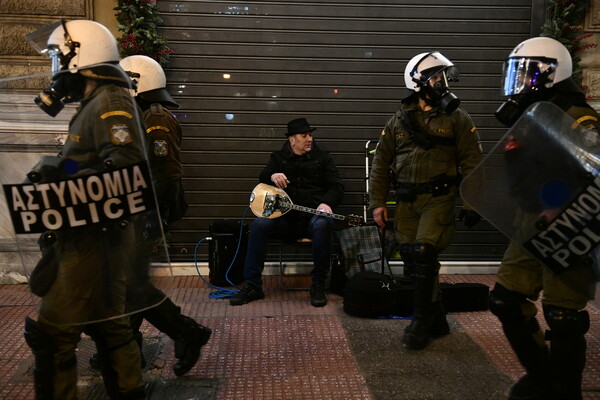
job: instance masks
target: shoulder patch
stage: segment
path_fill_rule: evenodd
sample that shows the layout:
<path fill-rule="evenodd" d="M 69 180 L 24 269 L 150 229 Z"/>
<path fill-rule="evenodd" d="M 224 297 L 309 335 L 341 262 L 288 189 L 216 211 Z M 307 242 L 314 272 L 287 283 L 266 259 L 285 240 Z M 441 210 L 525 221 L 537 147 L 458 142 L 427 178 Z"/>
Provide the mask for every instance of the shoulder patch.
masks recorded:
<path fill-rule="evenodd" d="M 114 124 L 110 129 L 110 134 L 112 143 L 116 145 L 124 145 L 131 142 L 132 140 L 131 134 L 127 125 L 123 124 Z"/>
<path fill-rule="evenodd" d="M 155 156 L 162 157 L 167 156 L 169 152 L 168 151 L 168 143 L 164 140 L 155 140 L 153 143 L 153 152 Z"/>
<path fill-rule="evenodd" d="M 583 141 L 586 146 L 591 147 L 597 146 L 600 142 L 600 139 L 598 130 L 595 125 L 591 124 L 588 126 L 584 127 L 583 132 Z"/>
<path fill-rule="evenodd" d="M 127 118 L 132 119 L 133 118 L 132 114 L 126 111 L 116 110 L 118 111 L 113 111 L 107 112 L 101 115 L 101 119 L 106 119 L 112 116 L 123 116 Z"/>
<path fill-rule="evenodd" d="M 383 129 L 381 133 L 382 136 L 385 135 L 385 129 Z"/>
<path fill-rule="evenodd" d="M 598 118 L 592 115 L 585 115 L 580 117 L 572 124 L 571 129 L 575 129 L 579 126 L 581 126 L 583 133 L 583 138 L 582 138 L 584 145 L 592 147 L 592 146 L 596 146 L 600 143 L 600 139 L 598 129 L 594 123 L 598 121 Z"/>

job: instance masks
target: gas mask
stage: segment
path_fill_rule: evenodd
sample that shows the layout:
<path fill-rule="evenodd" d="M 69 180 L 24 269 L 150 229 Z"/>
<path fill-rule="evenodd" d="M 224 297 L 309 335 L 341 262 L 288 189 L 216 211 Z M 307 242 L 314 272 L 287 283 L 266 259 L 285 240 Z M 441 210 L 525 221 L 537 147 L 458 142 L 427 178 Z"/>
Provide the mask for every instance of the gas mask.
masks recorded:
<path fill-rule="evenodd" d="M 505 63 L 503 69 L 503 83 L 502 94 L 510 97 L 496 110 L 495 115 L 499 122 L 508 127 L 512 126 L 519 118 L 528 107 L 536 102 L 544 101 L 552 97 L 556 92 L 552 78 L 557 68 L 557 63 L 555 59 L 539 57 L 534 58 L 517 57 L 509 58 Z"/>
<path fill-rule="evenodd" d="M 445 70 L 438 72 L 428 79 L 418 92 L 420 96 L 425 102 L 431 106 L 437 106 L 444 112 L 449 114 L 455 111 L 460 106 L 460 99 L 449 90 L 448 82 L 458 80 L 454 75 L 450 74 Z M 441 79 L 432 86 L 429 83 L 432 78 L 438 75 L 439 74 Z"/>
<path fill-rule="evenodd" d="M 79 73 L 64 72 L 56 76 L 49 88 L 42 90 L 40 94 L 33 101 L 46 113 L 52 117 L 54 117 L 64 108 L 64 104 L 78 101 L 83 98 L 85 87 L 85 78 Z"/>
<path fill-rule="evenodd" d="M 511 98 L 503 103 L 496 111 L 495 114 L 496 119 L 506 127 L 511 127 L 519 118 L 525 110 L 526 108 L 516 99 Z"/>
<path fill-rule="evenodd" d="M 28 38 L 39 50 L 51 60 L 52 82 L 49 88 L 43 90 L 34 100 L 39 107 L 50 116 L 54 117 L 64 108 L 64 104 L 81 100 L 83 96 L 85 88 L 85 79 L 79 72 L 69 71 L 69 64 L 77 55 L 80 50 L 81 45 L 78 41 L 73 41 L 67 29 L 67 25 L 65 21 L 61 21 L 58 23 L 49 25 L 32 34 Z M 61 51 L 61 45 L 48 43 L 45 47 L 38 43 L 40 36 L 45 37 L 50 29 L 53 32 L 62 27 L 61 41 L 64 41 L 63 46 Z"/>

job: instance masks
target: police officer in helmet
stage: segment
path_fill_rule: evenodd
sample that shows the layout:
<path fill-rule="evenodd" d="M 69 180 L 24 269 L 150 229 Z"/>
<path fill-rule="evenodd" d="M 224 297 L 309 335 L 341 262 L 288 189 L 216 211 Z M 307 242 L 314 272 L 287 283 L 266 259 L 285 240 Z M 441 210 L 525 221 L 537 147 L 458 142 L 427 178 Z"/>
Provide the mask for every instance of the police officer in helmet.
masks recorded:
<path fill-rule="evenodd" d="M 511 388 L 509 399 L 546 400 L 550 399 L 571 400 L 582 399 L 581 385 L 586 356 L 586 340 L 584 335 L 588 331 L 590 323 L 588 312 L 584 310 L 589 300 L 594 298 L 595 281 L 592 269 L 585 265 L 573 265 L 559 275 L 535 259 L 515 242 L 511 241 L 505 253 L 496 278 L 496 283 L 490 294 L 489 308 L 500 320 L 506 337 L 527 373 Z M 512 126 L 529 106 L 540 101 L 550 102 L 558 106 L 589 134 L 598 139 L 599 114 L 587 104 L 584 94 L 572 79 L 572 60 L 568 50 L 557 40 L 546 37 L 537 37 L 523 41 L 514 48 L 504 63 L 502 93 L 509 98 L 496 111 L 496 118 L 508 127 Z M 543 291 L 541 300 L 544 317 L 550 331 L 543 332 L 536 318 L 537 310 L 535 302 Z"/>
<path fill-rule="evenodd" d="M 120 65 L 133 80 L 136 101 L 142 110 L 142 115 L 146 129 L 146 147 L 163 228 L 166 233 L 170 225 L 182 218 L 187 207 L 182 184 L 182 166 L 180 158 L 180 148 L 182 137 L 181 126 L 170 109 L 180 108 L 166 89 L 166 76 L 160 64 L 150 57 L 142 55 L 132 55 L 121 60 Z M 132 261 L 142 280 L 131 282 L 128 294 L 129 302 L 146 301 L 166 297 L 159 305 L 132 316 L 132 325 L 138 337 L 138 343 L 142 343 L 139 329 L 144 318 L 174 341 L 177 360 L 173 367 L 176 376 L 181 376 L 190 370 L 196 363 L 200 355 L 200 348 L 207 343 L 211 335 L 211 329 L 198 324 L 195 320 L 181 314 L 181 309 L 176 305 L 147 279 L 149 263 L 154 241 L 162 235 L 154 235 L 153 231 L 160 234 L 160 228 L 150 226 L 147 222 L 141 227 L 139 240 Z M 139 304 L 137 308 L 146 308 L 149 304 Z M 157 218 L 151 218 L 150 222 L 156 222 Z"/>
<path fill-rule="evenodd" d="M 104 222 L 44 233 L 40 241 L 46 265 L 37 264 L 42 267 L 54 268 L 55 274 L 42 291 L 33 292 L 42 297 L 37 319 L 26 318 L 24 336 L 35 357 L 34 378 L 37 399 L 78 399 L 76 349 L 82 332 L 88 332 L 107 361 L 102 369 L 105 386 L 110 399 L 145 399 L 145 385 L 142 378 L 140 351 L 134 339 L 125 308 L 126 277 L 126 257 L 134 248 L 132 224 L 126 219 Z M 68 136 L 61 151 L 48 166 L 43 160 L 28 176 L 37 183 L 50 183 L 69 178 L 84 179 L 88 176 L 143 163 L 146 159 L 141 127 L 133 100 L 125 88 L 130 87 L 130 80 L 118 64 L 119 58 L 117 42 L 109 30 L 97 22 L 86 20 L 73 20 L 51 25 L 31 34 L 30 40 L 52 60 L 52 84 L 35 99 L 41 110 L 55 117 L 67 103 L 80 102 L 80 106 L 70 122 Z M 41 286 L 31 276 L 30 288 Z"/>
<path fill-rule="evenodd" d="M 370 205 L 374 220 L 383 229 L 388 219 L 386 202 L 390 186 L 395 189 L 396 203 L 394 216 L 396 236 L 404 266 L 405 276 L 414 282 L 414 318 L 405 331 L 403 343 L 408 349 L 417 350 L 425 348 L 431 339 L 448 334 L 449 328 L 441 300 L 438 274 L 439 270 L 438 254 L 448 246 L 454 233 L 454 212 L 460 174 L 467 175 L 479 162 L 482 154 L 476 129 L 469 115 L 459 107 L 460 101 L 450 90 L 448 82 L 457 81 L 457 73 L 453 63 L 438 51 L 417 54 L 408 63 L 405 69 L 404 78 L 408 93 L 402 100 L 400 109 L 387 122 L 378 142 L 370 176 Z M 472 210 L 464 206 L 460 216 L 468 227 L 475 225 L 481 218 Z"/>

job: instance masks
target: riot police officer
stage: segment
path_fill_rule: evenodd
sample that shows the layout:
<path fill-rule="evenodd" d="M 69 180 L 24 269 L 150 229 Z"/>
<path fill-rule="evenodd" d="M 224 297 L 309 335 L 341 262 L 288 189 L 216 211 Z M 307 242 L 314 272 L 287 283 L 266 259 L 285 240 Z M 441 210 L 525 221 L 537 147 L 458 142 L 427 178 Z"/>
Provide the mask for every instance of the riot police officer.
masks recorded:
<path fill-rule="evenodd" d="M 383 228 L 388 219 L 386 202 L 390 186 L 394 188 L 396 197 L 395 218 L 396 239 L 399 244 L 406 275 L 410 276 L 414 283 L 414 318 L 405 331 L 403 342 L 408 349 L 419 350 L 425 348 L 431 339 L 449 333 L 449 328 L 441 301 L 438 273 L 439 269 L 438 254 L 448 246 L 454 231 L 454 211 L 460 175 L 469 173 L 480 161 L 481 153 L 477 131 L 469 115 L 459 107 L 460 100 L 449 90 L 449 82 L 457 80 L 457 72 L 453 63 L 439 52 L 434 51 L 419 54 L 412 58 L 405 68 L 404 77 L 407 94 L 402 100 L 400 109 L 387 122 L 381 134 L 376 150 L 370 175 L 370 208 L 373 212 L 374 221 Z M 479 221 L 479 216 L 473 211 L 465 207 L 461 216 L 469 228 Z"/>
<path fill-rule="evenodd" d="M 594 298 L 595 281 L 592 269 L 584 265 L 573 265 L 560 275 L 539 262 L 514 241 L 510 241 L 496 276 L 496 283 L 490 294 L 489 308 L 500 320 L 506 337 L 527 373 L 512 388 L 509 396 L 510 400 L 525 399 L 550 399 L 573 400 L 582 399 L 581 388 L 582 375 L 585 365 L 586 341 L 584 335 L 588 331 L 590 322 L 588 312 L 584 310 L 588 301 Z M 537 102 L 544 101 L 554 103 L 576 121 L 575 126 L 580 125 L 590 138 L 597 141 L 600 115 L 586 103 L 585 95 L 572 79 L 572 60 L 568 50 L 557 40 L 546 37 L 537 37 L 523 41 L 513 49 L 504 64 L 502 94 L 509 97 L 496 112 L 497 119 L 508 127 L 512 126 L 529 106 Z M 544 334 L 536 318 L 537 308 L 534 302 L 543 290 L 543 296 L 541 300 L 544 317 L 550 329 Z"/>
<path fill-rule="evenodd" d="M 37 399 L 77 399 L 77 383 L 76 347 L 82 332 L 88 333 L 96 343 L 99 352 L 108 360 L 101 372 L 108 395 L 113 399 L 144 399 L 146 389 L 142 378 L 140 351 L 135 342 L 125 308 L 126 274 L 126 257 L 134 247 L 132 225 L 125 219 L 116 219 L 112 222 L 97 221 L 97 207 L 92 218 L 96 222 L 45 234 L 41 243 L 45 254 L 53 255 L 47 261 L 57 269 L 50 283 L 40 294 L 42 298 L 36 321 L 30 318 L 26 319 L 24 335 L 35 357 L 34 377 Z M 116 40 L 109 30 L 97 22 L 86 20 L 74 20 L 51 25 L 46 31 L 50 33 L 31 36 L 48 38 L 37 46 L 52 59 L 52 84 L 36 98 L 36 103 L 51 116 L 57 115 L 67 102 L 81 102 L 70 122 L 66 143 L 52 165 L 37 165 L 28 176 L 39 184 L 71 178 L 83 180 L 111 171 L 118 171 L 135 164 L 144 164 L 146 159 L 140 122 L 136 117 L 135 104 L 126 89 L 131 82 L 118 64 L 119 54 Z M 82 185 L 79 200 L 85 202 L 91 199 Z M 93 196 L 102 197 L 98 190 Z M 114 197 L 109 203 L 116 204 Z M 102 181 L 94 178 L 96 184 Z"/>
<path fill-rule="evenodd" d="M 180 108 L 166 89 L 166 76 L 160 64 L 148 56 L 135 55 L 121 59 L 120 64 L 133 80 L 136 101 L 142 110 L 144 123 L 146 130 L 146 146 L 161 219 L 165 232 L 170 225 L 182 218 L 187 207 L 182 184 L 182 166 L 180 158 L 180 148 L 182 137 L 180 124 L 169 108 Z M 178 360 L 173 367 L 174 373 L 178 376 L 185 374 L 194 366 L 200 356 L 200 348 L 207 343 L 211 335 L 212 330 L 199 324 L 191 318 L 181 314 L 181 309 L 146 279 L 148 272 L 148 263 L 156 236 L 150 232 L 159 227 L 151 227 L 146 223 L 143 227 L 133 261 L 141 274 L 142 283 L 138 280 L 132 282 L 128 295 L 129 302 L 166 297 L 159 305 L 132 316 L 132 325 L 138 337 L 138 343 L 142 343 L 139 328 L 144 318 L 161 331 L 167 334 L 175 343 L 175 349 Z M 142 309 L 148 305 L 140 304 Z"/>

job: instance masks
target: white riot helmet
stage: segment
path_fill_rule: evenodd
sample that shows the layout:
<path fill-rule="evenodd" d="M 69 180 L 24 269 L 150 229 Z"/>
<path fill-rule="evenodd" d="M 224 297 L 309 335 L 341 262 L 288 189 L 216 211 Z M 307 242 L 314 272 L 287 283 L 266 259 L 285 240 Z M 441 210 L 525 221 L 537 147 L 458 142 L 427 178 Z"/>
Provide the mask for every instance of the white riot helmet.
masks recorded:
<path fill-rule="evenodd" d="M 104 63 L 115 63 L 120 60 L 117 42 L 113 34 L 104 26 L 97 22 L 88 20 L 73 20 L 62 23 L 54 29 L 47 41 L 47 54 L 52 60 L 52 71 L 54 75 L 62 70 L 69 69 L 72 73 Z"/>
<path fill-rule="evenodd" d="M 572 58 L 566 47 L 557 40 L 547 37 L 536 37 L 524 41 L 515 47 L 508 57 L 504 64 L 502 89 L 503 95 L 510 96 L 531 91 L 542 90 L 553 87 L 557 83 L 567 79 L 572 75 Z"/>
<path fill-rule="evenodd" d="M 166 77 L 163 69 L 157 61 L 147 56 L 141 55 L 133 55 L 122 59 L 119 63 L 133 81 L 133 89 L 136 97 L 150 103 L 160 103 L 168 107 L 173 107 L 178 108 L 179 106 L 166 90 Z"/>
<path fill-rule="evenodd" d="M 556 91 L 555 86 L 560 83 L 569 79 L 572 74 L 572 58 L 567 48 L 558 41 L 548 37 L 537 37 L 525 40 L 516 46 L 509 55 L 504 64 L 503 69 L 502 94 L 510 97 L 495 112 L 496 118 L 503 124 L 509 127 L 513 125 L 530 105 L 539 101 L 545 101 L 552 97 Z"/>
<path fill-rule="evenodd" d="M 130 82 L 123 70 L 118 66 L 119 56 L 118 46 L 114 36 L 109 30 L 98 22 L 86 20 L 63 21 L 45 26 L 27 36 L 28 40 L 37 48 L 40 53 L 49 57 L 52 62 L 52 83 L 50 87 L 44 90 L 36 97 L 35 102 L 43 111 L 52 116 L 56 116 L 62 109 L 65 103 L 79 101 L 83 96 L 85 88 L 85 78 L 89 78 L 111 82 L 120 86 L 129 87 Z"/>
<path fill-rule="evenodd" d="M 415 92 L 430 105 L 435 106 L 439 106 L 444 112 L 451 113 L 460 105 L 460 100 L 452 93 L 448 90 L 450 81 L 458 81 L 458 73 L 453 63 L 439 52 L 435 51 L 418 54 L 413 57 L 408 63 L 405 69 L 404 76 L 405 84 L 406 88 Z M 438 74 L 441 74 L 440 79 L 433 87 L 430 84 L 430 79 Z"/>

